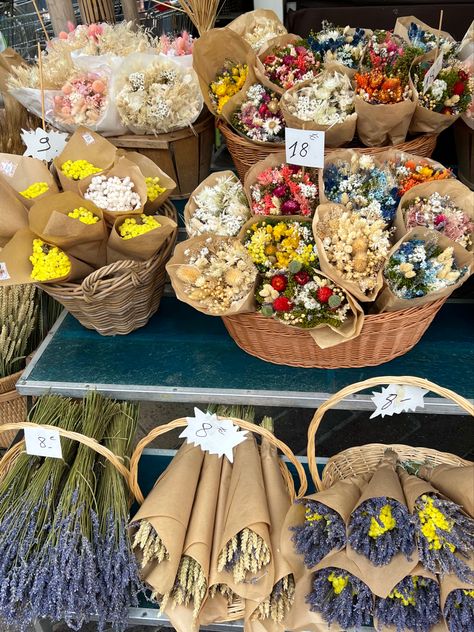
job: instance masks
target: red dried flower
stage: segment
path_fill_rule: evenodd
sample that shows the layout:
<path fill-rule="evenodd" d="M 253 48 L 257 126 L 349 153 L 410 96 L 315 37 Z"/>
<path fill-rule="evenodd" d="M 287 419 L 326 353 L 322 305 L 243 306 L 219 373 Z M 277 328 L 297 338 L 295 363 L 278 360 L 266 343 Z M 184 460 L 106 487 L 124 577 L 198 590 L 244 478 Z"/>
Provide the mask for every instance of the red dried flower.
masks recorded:
<path fill-rule="evenodd" d="M 307 271 L 302 270 L 300 271 L 294 275 L 294 279 L 296 283 L 303 286 L 304 285 L 309 282 L 310 278 L 310 276 Z"/>
<path fill-rule="evenodd" d="M 323 286 L 317 290 L 316 297 L 317 295 L 317 300 L 321 303 L 327 303 L 330 297 L 332 296 L 333 292 L 329 287 L 325 286 Z"/>
<path fill-rule="evenodd" d="M 271 280 L 271 285 L 276 291 L 281 292 L 285 290 L 287 286 L 287 278 L 283 275 L 279 274 L 281 275 L 275 275 Z"/>
<path fill-rule="evenodd" d="M 459 95 L 459 96 L 463 94 L 465 87 L 465 83 L 461 82 L 463 81 L 459 81 L 455 83 L 453 87 L 453 94 L 455 95 Z"/>
<path fill-rule="evenodd" d="M 276 298 L 273 302 L 273 307 L 275 311 L 280 312 L 287 312 L 291 310 L 292 308 L 292 304 L 288 298 L 284 296 L 283 296 Z"/>

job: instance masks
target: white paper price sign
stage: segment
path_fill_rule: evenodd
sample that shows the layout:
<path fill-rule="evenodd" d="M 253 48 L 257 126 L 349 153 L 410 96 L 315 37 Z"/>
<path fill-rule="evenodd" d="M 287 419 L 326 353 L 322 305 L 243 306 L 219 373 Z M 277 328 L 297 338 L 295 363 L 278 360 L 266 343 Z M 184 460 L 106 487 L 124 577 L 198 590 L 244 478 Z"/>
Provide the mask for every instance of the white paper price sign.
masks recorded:
<path fill-rule="evenodd" d="M 419 407 L 424 408 L 424 396 L 428 391 L 419 387 L 407 385 L 390 384 L 389 386 L 383 388 L 381 392 L 374 392 L 371 398 L 375 405 L 376 409 L 370 418 L 389 416 L 405 412 L 414 411 Z"/>
<path fill-rule="evenodd" d="M 302 130 L 291 128 L 285 128 L 285 135 L 286 162 L 290 164 L 309 167 L 320 168 L 324 168 L 324 157 L 325 133 L 321 131 Z"/>
<path fill-rule="evenodd" d="M 436 59 L 433 63 L 430 68 L 426 73 L 424 77 L 423 84 L 423 93 L 424 95 L 431 86 L 438 75 L 442 67 L 443 63 L 443 54 L 441 53 Z"/>
<path fill-rule="evenodd" d="M 62 452 L 59 432 L 56 430 L 41 428 L 42 427 L 34 428 L 28 427 L 24 429 L 26 449 L 27 454 L 32 455 L 62 459 Z"/>
<path fill-rule="evenodd" d="M 195 417 L 186 417 L 188 425 L 179 436 L 187 439 L 187 443 L 200 446 L 202 450 L 212 454 L 216 454 L 220 457 L 225 455 L 232 464 L 233 462 L 233 449 L 247 438 L 247 431 L 242 431 L 228 419 L 218 419 L 215 414 L 206 413 L 196 408 L 194 410 Z"/>
<path fill-rule="evenodd" d="M 40 127 L 35 130 L 22 130 L 21 137 L 26 147 L 26 149 L 23 155 L 28 156 L 49 162 L 59 155 L 63 150 L 66 144 L 68 135 L 64 132 L 52 131 L 47 132 Z"/>

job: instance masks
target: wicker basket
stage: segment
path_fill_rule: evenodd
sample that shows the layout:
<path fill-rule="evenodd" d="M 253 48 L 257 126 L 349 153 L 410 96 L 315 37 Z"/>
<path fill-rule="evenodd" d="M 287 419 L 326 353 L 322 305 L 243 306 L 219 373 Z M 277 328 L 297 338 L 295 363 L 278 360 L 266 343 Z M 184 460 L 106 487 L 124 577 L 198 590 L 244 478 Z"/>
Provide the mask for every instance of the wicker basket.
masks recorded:
<path fill-rule="evenodd" d="M 26 398 L 22 397 L 16 390 L 16 384 L 22 373 L 22 370 L 16 373 L 0 379 L 0 428 L 7 424 L 21 422 L 25 420 L 27 411 L 26 402 Z M 5 432 L 2 428 L 0 436 L 0 447 L 5 448 L 9 446 L 16 436 L 16 432 L 13 431 Z"/>
<path fill-rule="evenodd" d="M 427 462 L 431 465 L 445 464 L 458 466 L 471 465 L 472 463 L 452 454 L 421 447 L 413 447 L 397 444 L 388 445 L 382 444 L 369 444 L 347 449 L 330 458 L 320 478 L 316 462 L 316 434 L 326 411 L 345 398 L 363 390 L 367 390 L 380 385 L 395 384 L 415 386 L 428 390 L 454 402 L 470 415 L 474 417 L 474 406 L 467 400 L 456 393 L 422 378 L 406 376 L 387 376 L 372 378 L 350 385 L 331 396 L 325 403 L 318 408 L 308 428 L 308 443 L 307 452 L 309 469 L 315 485 L 318 490 L 327 489 L 337 481 L 351 476 L 373 472 L 376 468 L 386 449 L 390 447 L 397 453 L 401 460 L 409 460 L 419 462 Z"/>
<path fill-rule="evenodd" d="M 139 261 L 123 260 L 105 266 L 95 271 L 84 279 L 81 283 L 41 284 L 42 289 L 65 307 L 84 327 L 95 330 L 102 335 L 124 335 L 147 324 L 150 317 L 157 311 L 164 289 L 166 278 L 165 265 L 169 258 L 176 242 L 177 228 L 168 238 L 159 252 L 152 258 L 144 262 Z M 171 218 L 177 222 L 176 208 L 168 201 L 159 210 L 160 214 Z"/>
<path fill-rule="evenodd" d="M 272 363 L 305 368 L 353 368 L 379 365 L 406 353 L 419 341 L 446 299 L 439 299 L 438 301 L 400 311 L 366 316 L 360 335 L 356 338 L 326 349 L 318 347 L 308 332 L 302 329 L 290 328 L 274 319 L 254 313 L 248 314 L 239 314 L 223 317 L 225 327 L 238 346 L 251 355 Z"/>
<path fill-rule="evenodd" d="M 294 466 L 298 474 L 300 483 L 298 491 L 296 493 L 293 478 L 284 462 L 280 461 L 281 472 L 289 491 L 292 501 L 303 497 L 307 489 L 307 480 L 305 471 L 302 465 L 287 445 L 279 440 L 268 430 L 255 424 L 238 419 L 226 417 L 242 429 L 261 435 L 278 448 Z M 130 460 L 130 478 L 129 483 L 132 493 L 139 503 L 143 503 L 144 497 L 138 483 L 138 465 L 144 449 L 155 439 L 171 430 L 187 426 L 187 418 L 180 418 L 155 428 L 138 443 Z M 236 597 L 232 603 L 228 605 L 227 615 L 225 619 L 216 623 L 235 621 L 243 618 L 245 614 L 245 602 L 240 597 Z"/>
<path fill-rule="evenodd" d="M 268 155 L 282 151 L 282 145 L 280 144 L 274 147 L 267 145 L 259 145 L 248 140 L 238 134 L 223 120 L 219 120 L 218 127 L 225 138 L 227 146 L 235 165 L 240 178 L 243 181 L 246 174 L 250 167 L 259 161 L 265 159 Z M 397 145 L 392 146 L 372 147 L 362 147 L 353 142 L 345 148 L 354 149 L 362 153 L 372 154 L 381 152 L 391 148 L 420 156 L 430 157 L 435 149 L 437 138 L 437 134 L 423 134 L 413 139 Z M 326 155 L 340 148 L 328 148 L 325 151 Z"/>

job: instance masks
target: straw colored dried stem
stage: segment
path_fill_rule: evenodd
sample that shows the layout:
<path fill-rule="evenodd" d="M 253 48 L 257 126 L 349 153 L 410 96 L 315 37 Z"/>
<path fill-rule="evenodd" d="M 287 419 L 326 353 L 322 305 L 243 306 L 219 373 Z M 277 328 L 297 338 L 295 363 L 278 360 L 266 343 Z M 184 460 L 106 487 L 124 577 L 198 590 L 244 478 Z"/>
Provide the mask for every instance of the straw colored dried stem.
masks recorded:
<path fill-rule="evenodd" d="M 201 566 L 196 560 L 189 556 L 183 554 L 180 563 L 172 590 L 162 598 L 161 607 L 163 609 L 170 599 L 173 607 L 181 605 L 187 607 L 193 601 L 193 618 L 197 617 L 199 613 L 207 591 L 207 582 Z"/>
<path fill-rule="evenodd" d="M 10 375 L 21 369 L 23 361 L 27 353 L 28 343 L 34 329 L 37 318 L 36 290 L 33 285 L 15 286 L 0 288 L 0 378 Z"/>
<path fill-rule="evenodd" d="M 196 27 L 200 35 L 213 28 L 215 23 L 220 2 L 219 0 L 179 0 L 181 7 Z"/>
<path fill-rule="evenodd" d="M 244 582 L 248 572 L 255 574 L 270 562 L 270 550 L 263 538 L 254 531 L 248 528 L 245 528 L 227 542 L 218 557 L 218 572 L 225 570 L 232 573 L 235 583 L 240 583 Z"/>
<path fill-rule="evenodd" d="M 134 550 L 137 546 L 142 552 L 141 567 L 144 568 L 149 562 L 154 561 L 160 563 L 169 558 L 169 554 L 161 538 L 150 523 L 143 519 L 134 537 L 133 546 Z"/>
<path fill-rule="evenodd" d="M 259 606 L 255 612 L 253 618 L 259 620 L 270 619 L 280 624 L 293 605 L 295 594 L 295 583 L 293 574 L 289 574 L 282 578 L 275 584 L 271 593 Z"/>

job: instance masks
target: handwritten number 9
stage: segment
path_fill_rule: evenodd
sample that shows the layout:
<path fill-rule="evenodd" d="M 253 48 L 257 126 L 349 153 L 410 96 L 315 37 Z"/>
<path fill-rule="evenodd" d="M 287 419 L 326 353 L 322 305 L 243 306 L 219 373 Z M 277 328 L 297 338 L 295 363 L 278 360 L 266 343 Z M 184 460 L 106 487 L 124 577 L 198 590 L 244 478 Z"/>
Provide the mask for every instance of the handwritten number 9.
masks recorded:
<path fill-rule="evenodd" d="M 45 136 L 46 137 L 42 137 L 39 139 L 39 143 L 44 146 L 43 148 L 38 150 L 38 152 L 41 152 L 49 150 L 51 147 L 49 139 L 49 137 Z"/>

